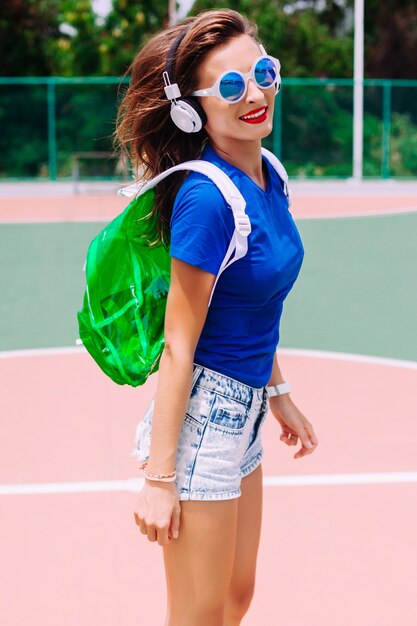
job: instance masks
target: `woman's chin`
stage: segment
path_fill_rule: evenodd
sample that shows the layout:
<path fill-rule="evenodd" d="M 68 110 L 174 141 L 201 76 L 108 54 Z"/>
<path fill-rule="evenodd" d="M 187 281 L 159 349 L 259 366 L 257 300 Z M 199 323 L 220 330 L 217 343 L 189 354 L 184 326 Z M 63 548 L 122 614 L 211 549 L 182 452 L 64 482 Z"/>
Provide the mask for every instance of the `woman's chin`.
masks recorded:
<path fill-rule="evenodd" d="M 267 120 L 265 123 L 258 126 L 253 126 L 247 129 L 244 134 L 246 139 L 262 139 L 266 137 L 271 133 L 273 128 L 273 124 Z"/>

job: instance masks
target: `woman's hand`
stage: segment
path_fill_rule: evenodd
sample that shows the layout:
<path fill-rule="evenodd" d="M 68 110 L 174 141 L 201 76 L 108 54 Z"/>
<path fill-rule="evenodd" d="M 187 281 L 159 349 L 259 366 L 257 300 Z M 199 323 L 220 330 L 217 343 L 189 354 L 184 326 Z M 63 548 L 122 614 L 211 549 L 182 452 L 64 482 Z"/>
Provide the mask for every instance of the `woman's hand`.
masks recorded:
<path fill-rule="evenodd" d="M 280 436 L 280 440 L 290 446 L 294 446 L 298 444 L 298 437 L 301 442 L 301 448 L 294 456 L 295 460 L 311 453 L 317 448 L 318 442 L 311 424 L 293 402 L 288 394 L 271 397 L 269 401 L 270 408 L 274 416 L 282 427 L 282 433 Z"/>
<path fill-rule="evenodd" d="M 173 538 L 175 539 L 179 536 L 180 514 L 181 510 L 176 487 L 174 482 L 150 481 L 145 479 L 145 483 L 142 489 L 139 493 L 139 500 L 136 508 L 134 512 L 135 522 L 139 527 L 142 534 L 147 535 L 149 541 L 158 541 L 158 544 L 162 546 L 167 545 Z"/>

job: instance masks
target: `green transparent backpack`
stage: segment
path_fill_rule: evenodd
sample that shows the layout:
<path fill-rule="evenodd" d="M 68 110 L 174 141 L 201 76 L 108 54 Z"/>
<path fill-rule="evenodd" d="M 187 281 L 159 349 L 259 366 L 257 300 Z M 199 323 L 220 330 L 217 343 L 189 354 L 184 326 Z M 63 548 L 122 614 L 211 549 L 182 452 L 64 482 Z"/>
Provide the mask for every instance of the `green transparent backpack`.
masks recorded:
<path fill-rule="evenodd" d="M 216 278 L 209 304 L 221 273 L 234 262 L 243 257 L 248 250 L 248 236 L 251 230 L 250 221 L 245 212 L 246 202 L 236 186 L 220 168 L 209 162 L 199 160 L 186 162 L 171 168 L 145 184 L 133 184 L 119 191 L 121 195 L 133 198 L 124 211 L 112 221 L 94 238 L 89 247 L 85 266 L 86 286 L 82 309 L 77 313 L 80 341 L 105 374 L 118 384 L 128 384 L 135 387 L 143 384 L 151 374 L 157 371 L 164 346 L 164 319 L 170 280 L 170 252 L 161 244 L 150 246 L 152 231 L 148 217 L 152 209 L 155 197 L 154 187 L 165 177 L 176 171 L 189 170 L 200 172 L 211 179 L 222 193 L 234 216 L 235 229 L 223 262 Z M 263 152 L 275 167 L 286 185 L 287 180 L 285 170 L 275 156 L 263 149 Z"/>

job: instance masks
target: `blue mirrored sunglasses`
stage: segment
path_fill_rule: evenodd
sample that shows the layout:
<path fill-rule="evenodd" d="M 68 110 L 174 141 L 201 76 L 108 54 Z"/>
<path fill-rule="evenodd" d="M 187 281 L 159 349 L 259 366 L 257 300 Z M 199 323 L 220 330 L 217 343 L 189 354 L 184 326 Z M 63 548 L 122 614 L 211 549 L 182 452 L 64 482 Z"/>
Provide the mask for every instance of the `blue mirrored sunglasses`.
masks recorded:
<path fill-rule="evenodd" d="M 276 85 L 276 91 L 279 91 L 281 81 L 280 72 L 280 63 L 278 59 L 265 54 L 254 60 L 250 72 L 244 73 L 237 70 L 230 70 L 222 73 L 218 78 L 212 87 L 192 92 L 191 96 L 215 96 L 221 100 L 230 103 L 236 103 L 242 100 L 246 94 L 249 78 L 252 78 L 258 87 L 264 90 Z"/>

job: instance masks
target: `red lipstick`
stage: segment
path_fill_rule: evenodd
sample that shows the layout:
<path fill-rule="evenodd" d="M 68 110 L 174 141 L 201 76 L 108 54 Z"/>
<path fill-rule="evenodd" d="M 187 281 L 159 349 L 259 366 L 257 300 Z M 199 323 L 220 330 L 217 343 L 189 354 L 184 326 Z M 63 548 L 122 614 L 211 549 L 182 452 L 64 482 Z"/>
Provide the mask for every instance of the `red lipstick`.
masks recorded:
<path fill-rule="evenodd" d="M 242 121 L 246 123 L 253 124 L 257 124 L 261 123 L 265 121 L 267 117 L 267 112 L 268 108 L 266 105 L 250 111 L 244 115 L 239 118 Z M 255 115 L 263 110 L 263 113 L 259 116 L 248 119 L 243 119 L 246 117 L 250 115 Z"/>

